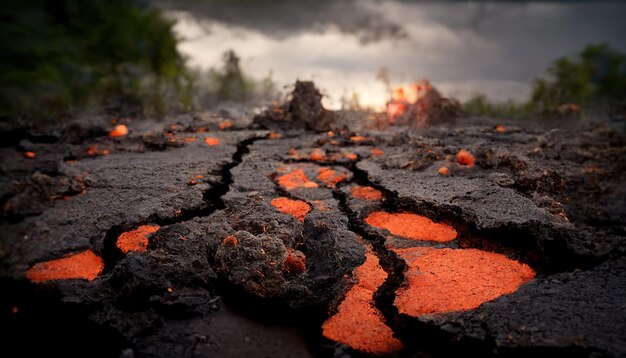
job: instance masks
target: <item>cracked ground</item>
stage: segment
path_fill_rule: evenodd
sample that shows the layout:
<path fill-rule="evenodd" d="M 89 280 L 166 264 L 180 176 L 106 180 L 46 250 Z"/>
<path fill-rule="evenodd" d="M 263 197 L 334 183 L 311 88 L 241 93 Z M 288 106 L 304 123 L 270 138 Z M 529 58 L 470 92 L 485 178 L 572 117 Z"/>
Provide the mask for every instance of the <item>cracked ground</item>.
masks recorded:
<path fill-rule="evenodd" d="M 58 353 L 65 356 L 166 357 L 440 356 L 466 354 L 511 356 L 561 354 L 573 356 L 626 356 L 626 191 L 625 134 L 606 125 L 571 125 L 469 118 L 412 129 L 400 125 L 378 130 L 365 127 L 369 113 L 326 111 L 304 90 L 278 111 L 251 118 L 222 114 L 173 117 L 165 122 L 127 121 L 128 133 L 116 131 L 109 118 L 84 118 L 78 122 L 5 134 L 1 168 L 2 208 L 0 252 L 0 324 L 5 350 L 11 356 Z"/>

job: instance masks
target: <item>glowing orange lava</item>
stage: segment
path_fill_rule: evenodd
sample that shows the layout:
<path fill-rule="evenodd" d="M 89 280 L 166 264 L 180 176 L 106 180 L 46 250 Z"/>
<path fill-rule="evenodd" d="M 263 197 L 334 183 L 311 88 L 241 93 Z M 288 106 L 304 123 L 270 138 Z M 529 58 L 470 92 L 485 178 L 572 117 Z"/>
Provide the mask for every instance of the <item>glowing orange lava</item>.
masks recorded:
<path fill-rule="evenodd" d="M 386 281 L 387 273 L 380 267 L 378 258 L 372 252 L 366 252 L 366 262 L 354 271 L 354 275 L 358 281 L 347 293 L 344 299 L 339 306 L 336 314 L 329 318 L 322 326 L 323 335 L 327 338 L 347 345 L 357 350 L 367 353 L 377 355 L 387 354 L 401 350 L 403 346 L 401 342 L 393 337 L 393 332 L 385 323 L 381 313 L 374 305 L 373 300 L 374 292 Z"/>
<path fill-rule="evenodd" d="M 306 270 L 306 256 L 301 251 L 290 249 L 286 257 L 281 265 L 281 270 L 286 273 L 297 274 L 303 274 Z"/>
<path fill-rule="evenodd" d="M 438 172 L 439 174 L 444 176 L 449 175 L 449 169 L 447 167 L 443 166 L 438 169 Z"/>
<path fill-rule="evenodd" d="M 372 187 L 366 186 L 353 186 L 350 190 L 353 197 L 356 198 L 368 200 L 378 200 L 382 198 L 382 193 L 378 190 Z"/>
<path fill-rule="evenodd" d="M 69 279 L 85 279 L 92 282 L 102 271 L 104 267 L 103 260 L 91 250 L 87 250 L 82 252 L 57 259 L 36 264 L 26 272 L 26 277 L 32 282 L 39 283 L 52 280 Z"/>
<path fill-rule="evenodd" d="M 207 145 L 210 146 L 216 146 L 220 144 L 220 140 L 218 138 L 210 137 L 206 137 L 204 140 Z"/>
<path fill-rule="evenodd" d="M 374 149 L 370 149 L 372 150 L 370 151 L 372 155 L 383 155 L 384 153 L 385 152 L 379 149 L 375 148 Z"/>
<path fill-rule="evenodd" d="M 26 158 L 32 159 L 36 157 L 36 153 L 32 151 L 25 151 L 27 152 L 23 152 L 23 156 Z"/>
<path fill-rule="evenodd" d="M 506 132 L 506 130 L 505 126 L 501 125 L 497 125 L 495 128 L 495 129 L 497 132 L 502 133 Z"/>
<path fill-rule="evenodd" d="M 219 129 L 222 130 L 232 128 L 234 124 L 233 123 L 231 120 L 223 120 L 225 121 L 221 121 L 218 125 Z"/>
<path fill-rule="evenodd" d="M 363 136 L 357 135 L 350 137 L 350 141 L 355 142 L 360 142 L 366 140 L 367 140 L 367 138 Z"/>
<path fill-rule="evenodd" d="M 392 234 L 404 237 L 409 239 L 421 241 L 449 242 L 455 239 L 457 235 L 456 230 L 447 224 L 436 223 L 426 217 L 409 213 L 390 213 L 381 211 L 377 211 L 370 214 L 365 220 L 370 225 L 375 227 L 389 230 Z"/>
<path fill-rule="evenodd" d="M 317 179 L 318 179 L 327 185 L 327 187 L 332 187 L 336 186 L 340 182 L 342 181 L 348 176 L 344 173 L 339 173 L 332 169 L 327 167 L 323 167 L 318 169 L 318 174 Z"/>
<path fill-rule="evenodd" d="M 286 174 L 280 176 L 276 179 L 280 185 L 287 190 L 290 190 L 301 187 L 308 188 L 317 188 L 318 184 L 314 182 L 309 180 L 302 169 L 298 169 Z"/>
<path fill-rule="evenodd" d="M 128 134 L 128 129 L 126 125 L 121 124 L 114 126 L 114 129 L 109 132 L 109 137 L 120 137 L 124 136 Z"/>
<path fill-rule="evenodd" d="M 228 237 L 224 238 L 223 243 L 225 246 L 237 247 L 238 245 L 238 239 L 234 236 L 230 235 L 232 236 L 226 236 Z"/>
<path fill-rule="evenodd" d="M 458 152 L 457 157 L 457 161 L 459 164 L 471 167 L 475 164 L 475 157 L 468 151 L 463 149 Z"/>
<path fill-rule="evenodd" d="M 396 122 L 397 118 L 404 114 L 410 106 L 414 106 L 414 108 L 420 111 L 426 111 L 425 103 L 421 102 L 433 88 L 428 80 L 421 80 L 407 86 L 401 86 L 394 89 L 392 93 L 391 99 L 387 104 L 387 113 L 388 121 L 392 124 Z"/>
<path fill-rule="evenodd" d="M 309 158 L 314 161 L 323 161 L 326 159 L 326 155 L 324 151 L 318 148 L 316 148 L 309 154 Z"/>
<path fill-rule="evenodd" d="M 184 140 L 185 142 L 190 143 L 191 143 L 195 142 L 196 138 L 194 137 L 185 137 Z"/>
<path fill-rule="evenodd" d="M 312 209 L 306 202 L 299 200 L 292 200 L 288 198 L 283 197 L 279 197 L 272 200 L 271 204 L 277 209 L 282 212 L 290 215 L 302 222 L 304 222 L 305 215 Z"/>
<path fill-rule="evenodd" d="M 508 258 L 503 255 L 475 249 L 464 249 L 407 248 L 393 250 L 408 263 L 409 268 L 405 275 L 405 285 L 397 290 L 394 304 L 401 313 L 416 317 L 426 314 L 468 310 L 475 308 L 485 302 L 515 291 L 524 283 L 534 278 L 535 272 L 527 265 Z"/>
<path fill-rule="evenodd" d="M 147 236 L 152 233 L 156 232 L 160 227 L 157 225 L 143 225 L 132 231 L 125 232 L 120 235 L 117 240 L 116 245 L 123 253 L 127 253 L 133 251 L 145 252 L 147 247 L 148 241 Z"/>

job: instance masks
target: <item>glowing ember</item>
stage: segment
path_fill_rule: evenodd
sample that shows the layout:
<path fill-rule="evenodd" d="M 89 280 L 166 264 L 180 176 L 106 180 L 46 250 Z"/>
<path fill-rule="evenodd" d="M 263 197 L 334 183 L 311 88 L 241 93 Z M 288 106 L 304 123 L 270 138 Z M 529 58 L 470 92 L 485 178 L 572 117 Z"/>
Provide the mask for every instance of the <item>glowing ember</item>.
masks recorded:
<path fill-rule="evenodd" d="M 428 104 L 423 102 L 427 95 L 435 90 L 434 89 L 428 80 L 422 80 L 408 86 L 401 86 L 393 90 L 391 99 L 387 105 L 387 115 L 389 123 L 393 124 L 401 116 L 412 106 L 418 113 L 418 115 L 423 114 L 426 110 Z"/>
<path fill-rule="evenodd" d="M 39 283 L 52 280 L 71 279 L 85 279 L 90 281 L 95 279 L 103 270 L 104 264 L 102 259 L 89 249 L 88 250 L 62 258 L 36 264 L 26 272 L 26 277 L 32 282 Z"/>
<path fill-rule="evenodd" d="M 194 137 L 185 137 L 184 140 L 185 142 L 190 143 L 195 142 L 196 138 Z"/>
<path fill-rule="evenodd" d="M 223 240 L 223 244 L 226 246 L 237 247 L 238 245 L 238 239 L 234 236 L 230 235 L 232 236 L 228 236 Z"/>
<path fill-rule="evenodd" d="M 401 313 L 416 317 L 426 314 L 467 310 L 475 308 L 485 302 L 515 291 L 524 283 L 534 278 L 535 272 L 527 265 L 510 259 L 503 255 L 474 249 L 465 249 L 406 248 L 394 250 L 407 262 L 409 269 L 405 275 L 405 283 L 396 293 L 395 305 Z"/>
<path fill-rule="evenodd" d="M 233 122 L 230 120 L 224 120 L 219 123 L 218 126 L 220 130 L 228 129 L 233 127 Z"/>
<path fill-rule="evenodd" d="M 272 200 L 271 204 L 280 211 L 284 213 L 288 214 L 299 220 L 303 222 L 306 215 L 311 209 L 309 205 L 305 202 L 300 200 L 292 200 L 284 197 L 280 197 Z"/>
<path fill-rule="evenodd" d="M 366 353 L 379 355 L 400 351 L 403 347 L 400 341 L 393 337 L 393 332 L 384 322 L 382 315 L 379 310 L 375 308 L 373 301 L 374 292 L 383 284 L 387 277 L 386 272 L 380 267 L 378 259 L 372 252 L 366 252 L 366 262 L 354 271 L 354 275 L 359 282 L 349 290 L 339 306 L 336 314 L 328 319 L 322 326 L 323 335 L 327 338 L 347 345 L 355 349 Z"/>
<path fill-rule="evenodd" d="M 369 200 L 378 200 L 382 198 L 382 193 L 378 190 L 372 187 L 366 186 L 355 186 L 350 189 L 351 193 L 354 198 Z"/>
<path fill-rule="evenodd" d="M 457 157 L 457 161 L 459 164 L 471 167 L 475 164 L 475 157 L 468 151 L 463 149 L 458 152 Z"/>
<path fill-rule="evenodd" d="M 436 223 L 426 217 L 409 213 L 390 213 L 381 211 L 377 211 L 370 214 L 365 220 L 370 225 L 375 227 L 389 230 L 392 234 L 404 237 L 409 239 L 421 241 L 449 242 L 455 239 L 457 235 L 456 230 L 447 224 Z"/>
<path fill-rule="evenodd" d="M 506 132 L 506 130 L 505 126 L 501 125 L 497 125 L 495 128 L 495 129 L 497 132 L 502 133 Z"/>
<path fill-rule="evenodd" d="M 318 148 L 316 148 L 310 153 L 309 158 L 314 161 L 323 161 L 326 159 L 326 155 L 324 151 Z"/>
<path fill-rule="evenodd" d="M 351 153 L 345 153 L 344 157 L 349 160 L 357 160 L 358 158 L 359 157 L 355 154 Z"/>
<path fill-rule="evenodd" d="M 109 137 L 120 137 L 124 136 L 128 134 L 128 129 L 126 125 L 121 124 L 114 126 L 114 129 L 109 132 Z"/>
<path fill-rule="evenodd" d="M 358 135 L 350 137 L 350 141 L 355 142 L 360 142 L 365 140 L 368 138 Z"/>
<path fill-rule="evenodd" d="M 206 137 L 204 140 L 207 145 L 210 146 L 216 146 L 220 144 L 220 140 L 218 138 L 210 137 Z"/>
<path fill-rule="evenodd" d="M 23 152 L 23 156 L 26 158 L 32 159 L 36 157 L 36 153 L 31 151 L 25 151 L 27 152 Z"/>
<path fill-rule="evenodd" d="M 449 170 L 448 168 L 444 166 L 445 167 L 440 167 L 438 170 L 438 172 L 439 174 L 444 176 L 449 175 Z"/>
<path fill-rule="evenodd" d="M 297 274 L 303 274 L 306 270 L 306 256 L 301 251 L 295 250 L 290 250 L 287 256 L 284 260 L 281 265 L 281 270 L 286 273 Z"/>
<path fill-rule="evenodd" d="M 127 253 L 133 251 L 145 252 L 147 247 L 148 241 L 148 235 L 157 231 L 160 227 L 157 225 L 143 225 L 134 230 L 123 233 L 119 236 L 117 240 L 116 245 L 123 253 Z"/>
<path fill-rule="evenodd" d="M 291 190 L 293 189 L 302 187 L 307 188 L 317 188 L 318 184 L 309 180 L 304 173 L 302 169 L 298 169 L 289 173 L 282 175 L 277 178 L 278 183 L 287 190 Z"/>
<path fill-rule="evenodd" d="M 375 148 L 374 149 L 370 149 L 372 150 L 370 151 L 372 155 L 383 155 L 384 153 L 385 152 L 379 149 Z"/>
<path fill-rule="evenodd" d="M 319 168 L 318 173 L 317 179 L 318 179 L 327 185 L 327 187 L 332 187 L 336 186 L 340 182 L 342 181 L 348 176 L 344 173 L 338 173 L 334 170 L 330 168 L 325 167 L 323 168 Z"/>
<path fill-rule="evenodd" d="M 278 139 L 282 138 L 282 134 L 274 131 L 273 131 L 268 134 L 268 139 Z"/>

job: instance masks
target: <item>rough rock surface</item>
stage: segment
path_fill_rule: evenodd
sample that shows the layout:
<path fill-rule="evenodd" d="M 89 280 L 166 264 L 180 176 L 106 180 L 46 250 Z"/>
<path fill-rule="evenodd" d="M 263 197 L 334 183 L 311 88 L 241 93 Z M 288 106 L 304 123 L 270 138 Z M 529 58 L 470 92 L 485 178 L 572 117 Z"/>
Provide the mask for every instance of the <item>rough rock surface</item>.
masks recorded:
<path fill-rule="evenodd" d="M 605 124 L 517 123 L 476 117 L 409 130 L 396 125 L 383 130 L 371 129 L 366 114 L 326 111 L 313 84 L 299 83 L 290 103 L 252 120 L 220 114 L 177 117 L 161 123 L 123 119 L 89 118 L 71 124 L 29 129 L 0 149 L 0 199 L 2 206 L 0 252 L 0 328 L 6 352 L 126 357 L 257 356 L 361 356 L 373 353 L 406 356 L 434 356 L 462 353 L 489 355 L 568 354 L 578 356 L 625 356 L 626 232 L 626 134 Z M 421 248 L 497 253 L 532 268 L 533 274 L 518 289 L 464 311 L 411 316 L 400 313 L 394 303 L 397 293 L 420 289 L 408 275 L 420 274 L 423 267 L 413 267 L 398 254 Z M 32 269 L 49 269 L 44 263 L 88 251 L 103 267 L 83 279 L 33 280 Z M 422 216 L 435 230 L 451 227 L 458 235 L 435 241 L 426 227 L 418 240 L 404 232 L 368 225 L 366 218 L 374 212 L 409 213 L 398 218 Z M 155 227 L 143 233 L 141 250 L 120 250 L 117 238 L 144 225 Z M 321 327 L 331 316 L 335 327 L 359 326 L 358 345 L 351 346 L 345 333 L 324 336 Z M 280 197 L 309 208 L 294 215 L 271 204 Z M 345 310 L 353 304 L 376 319 L 353 323 L 340 320 L 356 316 Z M 130 128 L 126 136 L 110 137 L 106 134 L 120 122 Z M 372 321 L 386 337 L 367 337 Z M 469 151 L 475 162 L 457 159 L 460 150 Z M 367 294 L 345 295 L 367 286 Z M 434 272 L 428 284 L 440 284 Z M 376 265 L 365 265 L 367 254 Z"/>

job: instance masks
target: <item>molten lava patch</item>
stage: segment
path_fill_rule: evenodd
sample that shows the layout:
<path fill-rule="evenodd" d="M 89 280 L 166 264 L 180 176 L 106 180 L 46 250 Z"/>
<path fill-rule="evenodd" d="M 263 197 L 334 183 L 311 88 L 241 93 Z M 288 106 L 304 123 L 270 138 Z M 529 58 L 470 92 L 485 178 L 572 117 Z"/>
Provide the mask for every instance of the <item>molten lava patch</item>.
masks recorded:
<path fill-rule="evenodd" d="M 407 262 L 409 269 L 405 274 L 405 285 L 397 290 L 394 304 L 401 313 L 416 317 L 426 314 L 468 310 L 475 308 L 485 302 L 515 291 L 524 283 L 534 278 L 535 272 L 527 265 L 508 258 L 503 255 L 475 249 L 464 249 L 405 248 L 394 251 Z"/>
<path fill-rule="evenodd" d="M 370 214 L 365 220 L 369 225 L 389 230 L 392 234 L 404 237 L 409 239 L 423 241 L 449 242 L 455 239 L 457 235 L 456 230 L 447 224 L 436 223 L 426 217 L 409 213 L 391 213 L 379 211 Z"/>
<path fill-rule="evenodd" d="M 346 179 L 347 175 L 344 173 L 340 173 L 328 167 L 318 168 L 318 174 L 317 179 L 324 183 L 329 187 L 334 187 L 340 182 Z"/>
<path fill-rule="evenodd" d="M 309 158 L 314 161 L 322 161 L 326 160 L 326 155 L 324 151 L 318 148 L 316 148 L 309 154 Z"/>
<path fill-rule="evenodd" d="M 297 250 L 289 250 L 288 254 L 284 260 L 281 265 L 281 269 L 284 273 L 295 274 L 303 274 L 306 270 L 306 256 L 301 251 Z"/>
<path fill-rule="evenodd" d="M 378 190 L 372 187 L 366 186 L 353 186 L 350 190 L 353 197 L 355 198 L 367 200 L 378 200 L 382 198 L 382 193 Z"/>
<path fill-rule="evenodd" d="M 26 151 L 22 153 L 25 158 L 32 159 L 36 157 L 36 153 L 32 151 Z"/>
<path fill-rule="evenodd" d="M 292 200 L 284 197 L 280 197 L 272 200 L 271 204 L 277 209 L 282 212 L 290 215 L 299 220 L 303 222 L 305 217 L 309 212 L 311 208 L 306 202 L 299 200 Z"/>
<path fill-rule="evenodd" d="M 114 126 L 114 129 L 109 132 L 109 137 L 120 137 L 124 136 L 128 134 L 128 129 L 126 125 L 121 124 Z"/>
<path fill-rule="evenodd" d="M 309 180 L 302 169 L 298 169 L 286 174 L 280 176 L 276 179 L 280 185 L 287 190 L 290 190 L 302 187 L 307 188 L 317 188 L 318 184 Z"/>
<path fill-rule="evenodd" d="M 444 166 L 438 169 L 438 172 L 439 174 L 445 176 L 450 174 L 448 173 L 450 173 L 448 168 Z"/>
<path fill-rule="evenodd" d="M 91 250 L 87 250 L 82 252 L 62 258 L 36 264 L 26 272 L 26 277 L 32 282 L 39 283 L 52 280 L 69 279 L 85 279 L 90 281 L 95 279 L 102 271 L 104 267 L 103 260 Z"/>
<path fill-rule="evenodd" d="M 326 338 L 345 344 L 357 350 L 371 354 L 380 355 L 394 352 L 403 349 L 402 343 L 394 337 L 391 329 L 386 325 L 380 312 L 374 305 L 373 298 L 374 292 L 386 281 L 387 273 L 380 267 L 378 258 L 372 252 L 366 252 L 366 262 L 353 272 L 358 281 L 347 293 L 344 299 L 339 306 L 336 314 L 328 319 L 322 326 L 323 334 Z"/>
<path fill-rule="evenodd" d="M 127 253 L 131 251 L 137 251 L 142 252 L 146 251 L 147 246 L 148 242 L 148 235 L 157 231 L 160 227 L 157 225 L 143 225 L 132 231 L 125 232 L 120 235 L 117 240 L 116 245 L 123 253 Z"/>
<path fill-rule="evenodd" d="M 372 155 L 383 155 L 384 153 L 385 152 L 379 149 L 375 148 L 374 149 L 370 149 L 372 150 L 370 151 Z"/>
<path fill-rule="evenodd" d="M 210 137 L 206 137 L 204 140 L 207 145 L 210 146 L 216 146 L 220 144 L 220 140 L 218 138 Z"/>
<path fill-rule="evenodd" d="M 467 165 L 465 166 L 472 167 L 475 163 L 475 157 L 468 151 L 463 149 L 458 152 L 457 157 L 457 162 L 462 165 Z"/>

